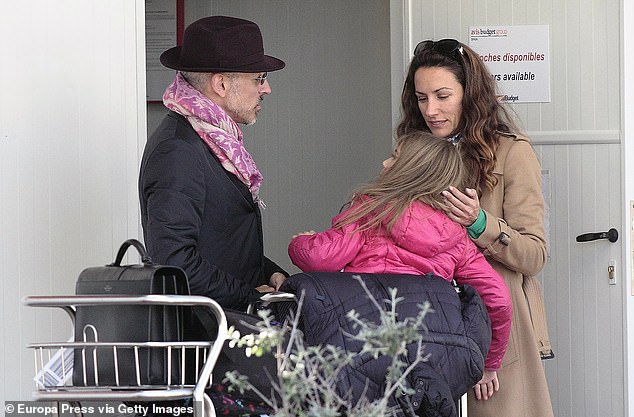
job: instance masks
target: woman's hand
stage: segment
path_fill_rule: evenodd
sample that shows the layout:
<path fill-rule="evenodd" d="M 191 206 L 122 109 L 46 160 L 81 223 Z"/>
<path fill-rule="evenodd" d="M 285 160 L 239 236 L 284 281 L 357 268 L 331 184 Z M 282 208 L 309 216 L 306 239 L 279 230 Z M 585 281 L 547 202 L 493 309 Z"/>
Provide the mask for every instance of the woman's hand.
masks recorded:
<path fill-rule="evenodd" d="M 448 190 L 442 192 L 442 194 L 449 206 L 449 209 L 445 212 L 452 220 L 466 227 L 471 226 L 477 219 L 481 209 L 476 189 L 466 188 L 464 193 L 451 185 Z"/>
<path fill-rule="evenodd" d="M 489 371 L 485 370 L 482 379 L 473 387 L 475 396 L 477 400 L 487 400 L 493 396 L 493 394 L 499 390 L 499 382 L 496 371 Z"/>

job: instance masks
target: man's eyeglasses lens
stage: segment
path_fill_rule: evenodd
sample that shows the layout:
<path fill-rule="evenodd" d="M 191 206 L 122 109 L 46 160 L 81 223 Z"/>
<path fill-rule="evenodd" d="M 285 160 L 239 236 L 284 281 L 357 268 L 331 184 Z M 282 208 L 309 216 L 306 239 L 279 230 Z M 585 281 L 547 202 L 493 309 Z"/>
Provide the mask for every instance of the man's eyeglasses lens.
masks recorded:
<path fill-rule="evenodd" d="M 414 51 L 414 55 L 417 55 L 421 53 L 426 50 L 434 50 L 442 54 L 448 56 L 452 56 L 457 50 L 463 56 L 463 52 L 462 45 L 457 40 L 453 39 L 441 39 L 443 40 L 436 41 L 428 40 L 420 42 L 416 47 Z"/>
<path fill-rule="evenodd" d="M 266 72 L 256 78 L 255 79 L 258 83 L 259 85 L 263 85 L 267 79 L 267 74 Z"/>

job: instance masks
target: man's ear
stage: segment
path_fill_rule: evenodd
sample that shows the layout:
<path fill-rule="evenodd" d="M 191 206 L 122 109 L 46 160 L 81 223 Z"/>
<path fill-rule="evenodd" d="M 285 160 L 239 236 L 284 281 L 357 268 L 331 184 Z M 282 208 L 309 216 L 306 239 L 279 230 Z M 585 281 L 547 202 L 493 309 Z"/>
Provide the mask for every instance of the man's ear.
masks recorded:
<path fill-rule="evenodd" d="M 210 78 L 207 87 L 211 90 L 210 92 L 214 95 L 224 98 L 226 95 L 229 88 L 229 84 L 231 81 L 227 74 L 221 73 L 214 73 Z"/>

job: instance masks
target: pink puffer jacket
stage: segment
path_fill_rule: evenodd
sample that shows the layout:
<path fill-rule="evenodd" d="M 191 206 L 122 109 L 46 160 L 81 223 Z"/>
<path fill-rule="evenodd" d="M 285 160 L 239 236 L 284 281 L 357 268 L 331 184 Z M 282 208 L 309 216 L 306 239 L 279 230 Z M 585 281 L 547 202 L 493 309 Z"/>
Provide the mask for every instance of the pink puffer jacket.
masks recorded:
<path fill-rule="evenodd" d="M 359 224 L 346 225 L 343 229 L 334 228 L 312 235 L 298 236 L 291 241 L 288 250 L 292 262 L 304 272 L 320 271 L 329 272 L 338 271 L 368 273 L 424 274 L 432 272 L 448 280 L 455 278 L 458 283 L 468 284 L 476 289 L 487 308 L 492 326 L 492 340 L 485 364 L 486 370 L 497 370 L 505 353 L 511 326 L 512 305 L 509 291 L 503 279 L 490 265 L 469 237 L 465 228 L 451 220 L 442 212 L 422 203 L 415 202 L 401 216 L 388 235 L 385 228 L 353 233 Z M 333 224 L 347 212 L 345 211 L 332 219 Z"/>

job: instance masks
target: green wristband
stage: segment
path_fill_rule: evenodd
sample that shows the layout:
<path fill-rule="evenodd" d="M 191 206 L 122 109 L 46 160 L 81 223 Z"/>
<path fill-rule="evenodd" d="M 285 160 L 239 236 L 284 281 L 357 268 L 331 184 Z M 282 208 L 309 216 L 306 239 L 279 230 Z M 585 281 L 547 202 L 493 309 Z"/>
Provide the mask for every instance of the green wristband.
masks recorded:
<path fill-rule="evenodd" d="M 467 231 L 469 235 L 472 239 L 477 239 L 484 231 L 486 227 L 486 213 L 481 208 L 477 218 L 473 224 L 467 227 Z"/>

